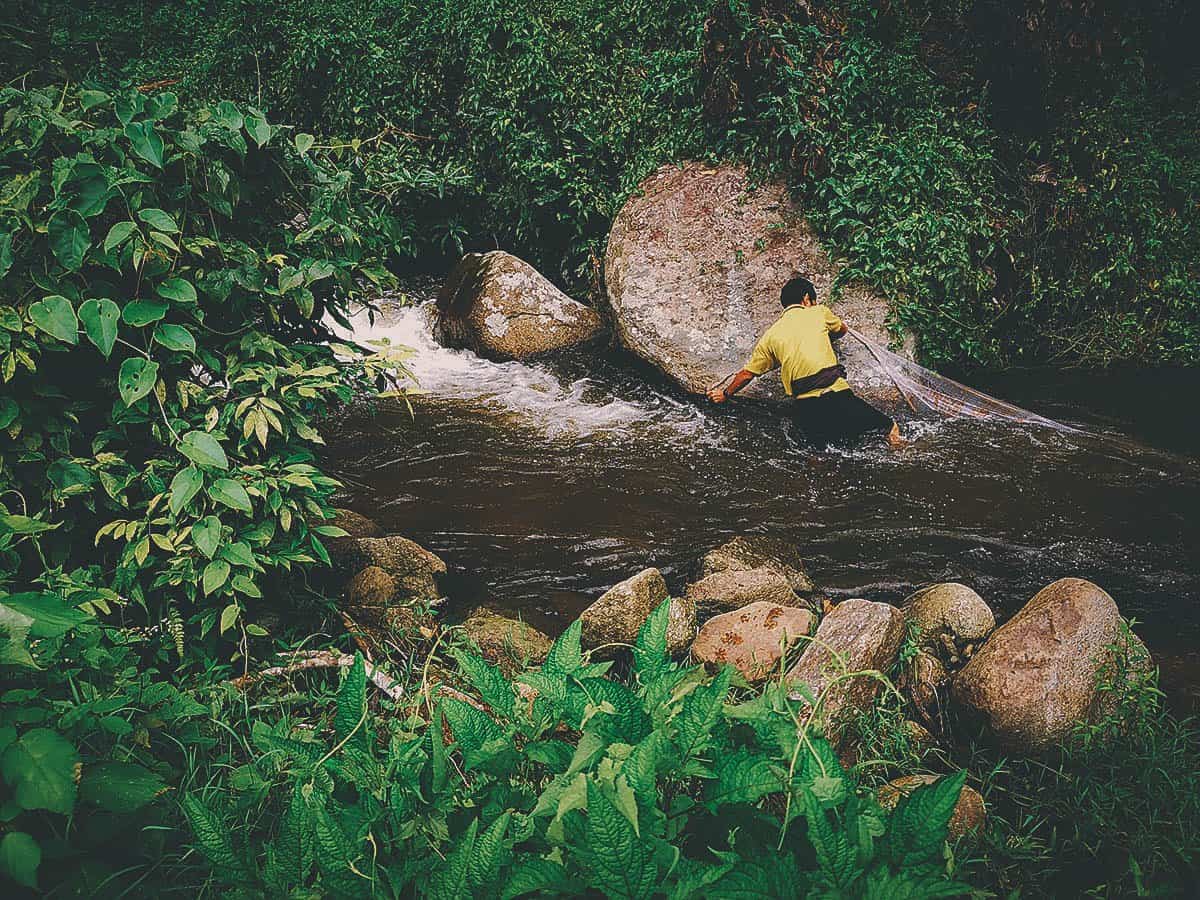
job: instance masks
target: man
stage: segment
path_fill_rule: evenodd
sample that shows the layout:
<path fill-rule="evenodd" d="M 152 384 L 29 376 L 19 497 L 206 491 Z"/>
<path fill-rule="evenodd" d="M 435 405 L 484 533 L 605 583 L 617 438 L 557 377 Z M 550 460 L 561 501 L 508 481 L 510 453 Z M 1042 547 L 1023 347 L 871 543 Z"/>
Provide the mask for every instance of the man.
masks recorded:
<path fill-rule="evenodd" d="M 784 390 L 792 398 L 791 413 L 795 424 L 809 441 L 816 444 L 847 442 L 872 433 L 886 434 L 891 447 L 901 446 L 903 442 L 897 423 L 854 395 L 845 379 L 845 369 L 838 362 L 832 343 L 847 334 L 848 328 L 827 306 L 816 304 L 816 289 L 807 278 L 795 277 L 783 286 L 780 297 L 784 312 L 759 340 L 749 360 L 726 386 L 711 389 L 707 396 L 715 403 L 725 402 L 758 376 L 779 368 Z"/>

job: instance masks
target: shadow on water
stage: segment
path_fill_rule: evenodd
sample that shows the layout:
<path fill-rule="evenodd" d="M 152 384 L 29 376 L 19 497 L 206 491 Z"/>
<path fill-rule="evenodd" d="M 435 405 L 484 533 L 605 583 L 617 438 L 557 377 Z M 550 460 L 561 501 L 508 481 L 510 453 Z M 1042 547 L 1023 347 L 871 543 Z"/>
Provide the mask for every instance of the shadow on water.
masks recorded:
<path fill-rule="evenodd" d="M 1091 579 L 1110 592 L 1163 662 L 1167 685 L 1193 691 L 1200 682 L 1200 661 L 1190 647 L 1200 635 L 1200 476 L 1200 429 L 1172 398 L 1195 396 L 1200 373 L 1086 375 L 1024 372 L 977 386 L 1039 412 L 1104 434 L 1064 434 L 978 421 L 918 422 L 907 427 L 912 444 L 895 454 L 880 446 L 849 450 L 817 450 L 794 443 L 776 411 L 747 403 L 728 409 L 702 406 L 649 379 L 619 353 L 574 355 L 539 364 L 495 363 L 433 345 L 421 310 L 407 309 L 359 339 L 385 336 L 419 350 L 414 366 L 426 393 L 415 402 L 416 418 L 394 403 L 343 418 L 330 438 L 330 462 L 347 484 L 345 503 L 435 550 L 461 572 L 454 599 L 461 607 L 484 599 L 515 610 L 541 627 L 561 628 L 603 590 L 647 565 L 662 569 L 672 589 L 680 589 L 701 554 L 735 534 L 753 533 L 786 539 L 800 547 L 816 582 L 831 595 L 898 602 L 920 584 L 954 579 L 973 586 L 1005 617 L 1046 583 L 1069 574 Z"/>

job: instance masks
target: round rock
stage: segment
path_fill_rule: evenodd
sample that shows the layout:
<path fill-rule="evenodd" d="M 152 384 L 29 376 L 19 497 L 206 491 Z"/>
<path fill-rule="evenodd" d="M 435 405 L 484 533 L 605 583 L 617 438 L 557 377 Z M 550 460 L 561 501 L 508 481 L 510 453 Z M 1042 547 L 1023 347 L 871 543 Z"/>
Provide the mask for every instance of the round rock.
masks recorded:
<path fill-rule="evenodd" d="M 525 261 L 503 251 L 467 254 L 450 273 L 437 299 L 435 335 L 444 346 L 469 349 L 482 356 L 500 361 L 526 358 L 576 345 L 596 338 L 603 329 L 602 319 L 596 311 L 568 297 Z"/>
<path fill-rule="evenodd" d="M 902 606 L 907 620 L 919 628 L 921 646 L 935 652 L 945 647 L 942 636 L 948 636 L 956 649 L 960 650 L 969 644 L 979 642 L 995 628 L 995 615 L 984 600 L 971 588 L 963 584 L 950 582 L 932 585 L 911 595 Z"/>
<path fill-rule="evenodd" d="M 802 637 L 810 634 L 816 618 L 809 610 L 781 606 L 763 600 L 734 611 L 715 616 L 702 626 L 692 646 L 692 658 L 713 668 L 725 664 L 733 665 L 751 684 L 763 682 L 775 672 L 784 653 Z"/>
<path fill-rule="evenodd" d="M 788 607 L 798 607 L 803 605 L 787 577 L 775 568 L 762 566 L 752 569 L 729 569 L 708 575 L 686 589 L 686 597 L 702 610 L 711 611 L 732 611 L 760 601 Z"/>
<path fill-rule="evenodd" d="M 647 568 L 609 589 L 581 614 L 583 645 L 593 648 L 618 643 L 631 644 L 636 640 L 638 632 L 652 612 L 668 598 L 669 592 L 661 572 L 655 568 Z M 667 636 L 668 651 L 674 654 L 683 651 L 692 641 L 696 632 L 696 606 L 687 598 L 676 598 L 670 603 Z"/>
<path fill-rule="evenodd" d="M 967 835 L 980 832 L 986 820 L 986 809 L 982 796 L 973 788 L 964 784 L 948 824 L 947 836 L 950 841 L 955 841 Z M 940 780 L 939 776 L 924 774 L 915 774 L 894 779 L 879 789 L 877 797 L 879 804 L 888 809 L 893 809 L 902 797 L 910 794 L 919 787 L 935 783 Z"/>

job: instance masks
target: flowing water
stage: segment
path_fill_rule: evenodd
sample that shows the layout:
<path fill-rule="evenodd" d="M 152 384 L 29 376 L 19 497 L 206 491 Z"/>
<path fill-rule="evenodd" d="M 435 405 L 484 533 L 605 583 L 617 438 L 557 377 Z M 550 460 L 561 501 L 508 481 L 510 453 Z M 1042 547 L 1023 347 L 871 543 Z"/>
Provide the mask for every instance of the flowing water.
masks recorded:
<path fill-rule="evenodd" d="M 1007 424 L 954 420 L 910 424 L 907 449 L 818 450 L 794 443 L 777 411 L 745 402 L 717 408 L 680 395 L 620 352 L 578 354 L 537 364 L 487 362 L 466 351 L 448 351 L 432 342 L 424 309 L 390 310 L 382 323 L 356 322 L 358 341 L 384 339 L 416 349 L 411 365 L 425 393 L 413 399 L 414 416 L 399 401 L 347 416 L 330 439 L 330 463 L 346 484 L 345 504 L 433 549 L 459 572 L 451 597 L 459 608 L 484 600 L 513 609 L 545 629 L 559 629 L 606 588 L 650 564 L 662 569 L 672 589 L 681 590 L 700 555 L 735 534 L 752 533 L 786 539 L 801 548 L 813 578 L 828 595 L 898 602 L 919 585 L 952 579 L 971 585 L 1005 618 L 1056 577 L 1074 575 L 1091 579 L 1110 592 L 1164 665 L 1164 683 L 1178 695 L 1196 692 L 1200 677 L 1200 569 L 1200 429 L 1192 412 L 1200 373 L 1022 374 L 977 385 L 1047 416 L 1087 428 L 1092 435 L 1065 434 Z"/>

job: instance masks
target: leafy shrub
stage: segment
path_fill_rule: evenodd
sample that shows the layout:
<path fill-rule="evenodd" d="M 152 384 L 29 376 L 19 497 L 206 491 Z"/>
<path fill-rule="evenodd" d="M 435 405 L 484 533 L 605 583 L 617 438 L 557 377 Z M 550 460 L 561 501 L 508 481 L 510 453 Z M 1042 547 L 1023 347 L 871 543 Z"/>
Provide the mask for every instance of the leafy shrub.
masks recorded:
<path fill-rule="evenodd" d="M 255 616 L 295 571 L 329 562 L 321 538 L 341 533 L 324 522 L 334 484 L 315 464 L 319 419 L 358 388 L 370 388 L 380 359 L 326 342 L 321 317 L 343 315 L 350 299 L 387 278 L 357 235 L 348 175 L 292 145 L 258 110 L 226 102 L 185 115 L 174 95 L 58 89 L 0 90 L 0 581 L 0 663 L 9 689 L 0 721 L 6 836 L 0 863 L 9 876 L 30 884 L 47 845 L 64 859 L 81 849 L 75 800 L 115 812 L 164 789 L 149 733 L 176 719 L 161 709 L 176 690 L 161 679 L 189 648 L 207 645 L 208 661 L 248 653 L 250 641 L 267 635 Z"/>
<path fill-rule="evenodd" d="M 514 897 L 535 893 L 578 895 L 592 891 L 611 897 L 856 896 L 959 896 L 967 889 L 947 879 L 943 855 L 946 827 L 964 781 L 962 773 L 915 792 L 889 815 L 845 773 L 830 745 L 802 718 L 800 706 L 779 683 L 749 701 L 728 704 L 732 669 L 713 676 L 672 663 L 665 651 L 669 601 L 650 617 L 638 636 L 628 682 L 605 677 L 610 664 L 594 662 L 581 652 L 578 621 L 556 641 L 544 665 L 508 681 L 495 666 L 463 650 L 456 660 L 483 702 L 467 702 L 454 696 L 426 697 L 431 719 L 410 718 L 386 736 L 376 733 L 367 705 L 365 668 L 359 659 L 343 681 L 329 739 L 315 740 L 259 720 L 252 725 L 256 778 L 271 785 L 272 815 L 259 818 L 266 828 L 235 843 L 221 797 L 190 794 L 183 801 L 197 844 L 211 862 L 214 880 L 249 897 L 316 890 L 332 896 Z"/>

